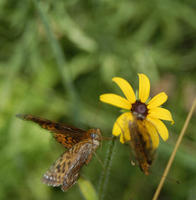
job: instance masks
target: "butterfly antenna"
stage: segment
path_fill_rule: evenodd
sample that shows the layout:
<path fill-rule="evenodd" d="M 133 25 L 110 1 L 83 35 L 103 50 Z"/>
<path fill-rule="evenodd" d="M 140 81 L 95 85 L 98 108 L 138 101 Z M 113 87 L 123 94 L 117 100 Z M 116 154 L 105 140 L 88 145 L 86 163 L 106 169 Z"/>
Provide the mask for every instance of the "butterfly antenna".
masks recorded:
<path fill-rule="evenodd" d="M 171 181 L 173 181 L 177 184 L 181 184 L 181 181 L 178 180 L 172 177 L 169 177 L 165 176 L 166 178 L 167 179 Z"/>
<path fill-rule="evenodd" d="M 175 182 L 177 184 L 181 184 L 181 180 L 180 182 L 179 180 L 172 177 L 163 176 L 167 179 L 166 180 L 173 182 Z M 153 174 L 161 175 L 161 173 L 152 171 L 150 172 Z"/>

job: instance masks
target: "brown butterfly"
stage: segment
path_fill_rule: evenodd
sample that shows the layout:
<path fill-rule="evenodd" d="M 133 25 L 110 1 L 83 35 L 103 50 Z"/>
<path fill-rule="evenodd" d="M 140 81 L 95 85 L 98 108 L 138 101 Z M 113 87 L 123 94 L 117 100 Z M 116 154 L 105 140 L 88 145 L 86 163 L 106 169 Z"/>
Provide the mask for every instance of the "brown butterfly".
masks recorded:
<path fill-rule="evenodd" d="M 152 141 L 150 136 L 145 125 L 145 124 L 140 121 L 135 119 L 136 120 L 130 121 L 129 122 L 129 128 L 131 137 L 130 144 L 131 147 L 133 151 L 135 158 L 137 161 L 139 165 L 141 170 L 147 175 L 149 174 L 149 169 L 153 161 L 155 153 L 155 151 L 152 146 Z"/>
<path fill-rule="evenodd" d="M 24 120 L 32 121 L 38 124 L 43 128 L 48 130 L 52 132 L 55 139 L 65 147 L 69 149 L 63 153 L 60 157 L 50 168 L 44 175 L 42 181 L 46 184 L 55 187 L 60 186 L 63 191 L 67 190 L 75 184 L 79 177 L 79 172 L 82 167 L 86 164 L 87 165 L 91 159 L 92 155 L 99 146 L 102 137 L 101 134 L 100 129 L 91 129 L 86 131 L 60 123 L 55 122 L 30 115 L 19 114 L 16 116 Z"/>

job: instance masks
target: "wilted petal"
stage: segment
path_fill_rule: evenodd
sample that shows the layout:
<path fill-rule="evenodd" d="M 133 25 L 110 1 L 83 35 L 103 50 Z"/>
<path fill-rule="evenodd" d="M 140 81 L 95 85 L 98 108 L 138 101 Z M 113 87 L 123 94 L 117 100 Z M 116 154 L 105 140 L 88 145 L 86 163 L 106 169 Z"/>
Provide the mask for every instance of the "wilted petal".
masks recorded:
<path fill-rule="evenodd" d="M 160 93 L 155 96 L 149 101 L 148 106 L 147 104 L 148 109 L 154 108 L 159 106 L 166 102 L 168 97 L 165 92 L 162 92 Z"/>
<path fill-rule="evenodd" d="M 162 139 L 165 141 L 168 139 L 169 135 L 168 130 L 164 123 L 160 120 L 158 119 L 152 118 L 148 116 L 147 118 L 155 127 Z"/>
<path fill-rule="evenodd" d="M 135 102 L 136 100 L 135 94 L 132 87 L 125 79 L 118 77 L 114 77 L 112 80 L 118 85 L 124 94 L 125 96 L 131 104 Z"/>
<path fill-rule="evenodd" d="M 151 109 L 150 108 L 148 116 L 152 118 L 156 118 L 164 120 L 171 121 L 172 125 L 174 122 L 174 121 L 171 114 L 169 110 L 159 107 L 156 107 Z"/>
<path fill-rule="evenodd" d="M 126 141 L 129 141 L 131 139 L 130 136 L 129 126 L 128 125 L 130 120 L 131 122 L 133 118 L 131 112 L 126 112 L 119 116 L 114 124 L 113 128 L 112 133 L 114 136 L 118 136 L 121 135 L 120 138 L 120 142 L 123 143 Z"/>
<path fill-rule="evenodd" d="M 150 82 L 147 76 L 143 74 L 138 74 L 139 78 L 139 98 L 142 103 L 145 103 L 149 96 L 150 90 Z"/>
<path fill-rule="evenodd" d="M 131 109 L 131 105 L 129 101 L 122 97 L 118 95 L 114 94 L 102 94 L 104 95 L 100 95 L 100 101 L 102 101 L 102 102 L 110 104 L 114 106 L 129 110 Z"/>

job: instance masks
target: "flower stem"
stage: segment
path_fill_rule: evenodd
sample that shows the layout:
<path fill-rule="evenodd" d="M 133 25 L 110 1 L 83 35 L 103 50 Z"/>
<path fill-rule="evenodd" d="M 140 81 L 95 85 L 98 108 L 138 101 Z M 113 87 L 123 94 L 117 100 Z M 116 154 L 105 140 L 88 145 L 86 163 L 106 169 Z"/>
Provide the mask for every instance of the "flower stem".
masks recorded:
<path fill-rule="evenodd" d="M 110 144 L 109 144 L 106 156 L 104 163 L 104 168 L 102 173 L 100 177 L 99 184 L 98 192 L 99 196 L 99 200 L 103 200 L 104 198 L 105 193 L 107 184 L 109 178 L 109 174 L 112 162 L 112 160 L 114 153 L 115 145 L 116 141 L 116 137 L 113 136 L 112 141 L 110 141 Z"/>
<path fill-rule="evenodd" d="M 194 101 L 190 110 L 187 117 L 183 127 L 179 136 L 177 140 L 176 144 L 172 153 L 169 160 L 167 165 L 162 176 L 159 184 L 152 199 L 153 200 L 157 200 L 164 183 L 167 176 L 171 167 L 173 161 L 179 146 L 181 142 L 187 128 L 190 120 L 192 116 L 194 110 L 196 106 L 196 99 L 194 99 Z"/>

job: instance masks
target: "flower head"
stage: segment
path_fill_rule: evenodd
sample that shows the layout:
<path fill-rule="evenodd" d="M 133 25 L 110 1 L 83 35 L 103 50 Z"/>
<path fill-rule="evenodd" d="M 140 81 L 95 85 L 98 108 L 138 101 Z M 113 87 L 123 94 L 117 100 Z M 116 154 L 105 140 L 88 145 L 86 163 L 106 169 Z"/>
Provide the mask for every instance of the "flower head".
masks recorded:
<path fill-rule="evenodd" d="M 148 130 L 144 130 L 150 135 L 151 138 L 153 149 L 157 148 L 159 144 L 159 139 L 158 132 L 160 136 L 165 142 L 169 136 L 167 128 L 161 120 L 165 120 L 170 121 L 174 123 L 172 116 L 169 110 L 165 109 L 160 106 L 167 101 L 167 96 L 163 91 L 155 96 L 148 102 L 150 90 L 150 82 L 148 78 L 145 74 L 138 74 L 139 78 L 139 96 L 137 99 L 132 87 L 125 79 L 118 77 L 114 77 L 112 80 L 119 86 L 126 98 L 120 96 L 115 94 L 104 94 L 100 96 L 100 100 L 105 103 L 107 103 L 120 108 L 128 110 L 119 116 L 114 124 L 112 134 L 116 136 L 120 136 L 120 142 L 123 143 L 131 140 L 131 136 L 130 132 L 129 123 L 135 120 L 137 120 L 139 124 L 141 124 Z"/>

